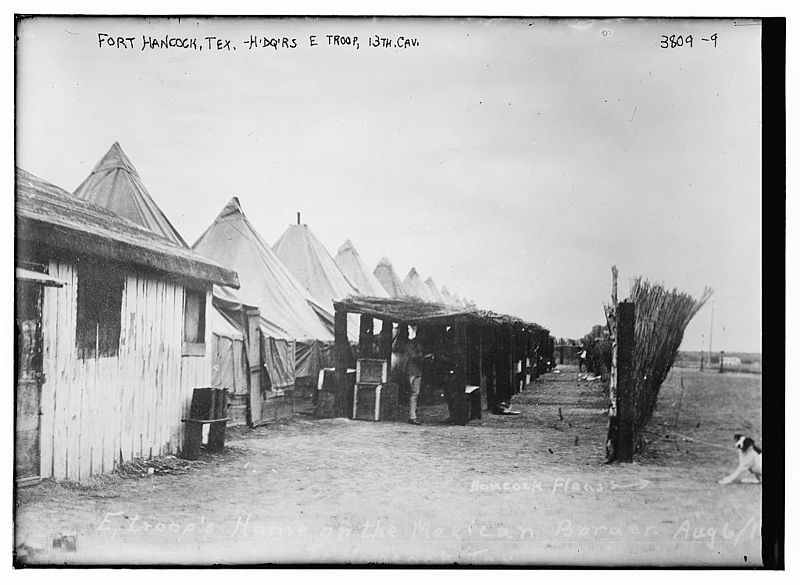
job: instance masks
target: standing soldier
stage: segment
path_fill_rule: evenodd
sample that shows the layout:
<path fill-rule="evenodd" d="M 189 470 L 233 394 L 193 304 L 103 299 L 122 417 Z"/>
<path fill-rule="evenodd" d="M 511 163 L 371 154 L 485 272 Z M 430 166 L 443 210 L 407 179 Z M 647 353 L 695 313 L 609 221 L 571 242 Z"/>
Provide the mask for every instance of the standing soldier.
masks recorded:
<path fill-rule="evenodd" d="M 406 347 L 406 369 L 410 387 L 409 410 L 409 423 L 416 425 L 422 424 L 418 421 L 416 411 L 418 398 L 420 393 L 422 377 L 423 358 L 417 335 L 414 338 L 409 341 Z"/>

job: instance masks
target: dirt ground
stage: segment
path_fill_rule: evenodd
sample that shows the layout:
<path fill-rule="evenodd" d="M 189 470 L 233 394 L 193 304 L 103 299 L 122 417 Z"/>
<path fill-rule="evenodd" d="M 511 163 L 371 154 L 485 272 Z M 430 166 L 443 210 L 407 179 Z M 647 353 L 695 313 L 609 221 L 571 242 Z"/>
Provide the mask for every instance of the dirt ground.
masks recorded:
<path fill-rule="evenodd" d="M 600 382 L 579 380 L 576 369 L 562 366 L 561 373 L 547 374 L 513 399 L 520 416 L 487 415 L 465 427 L 443 425 L 445 406 L 428 406 L 421 412 L 422 427 L 403 423 L 313 419 L 306 416 L 244 432 L 230 432 L 224 454 L 205 454 L 183 473 L 126 478 L 114 473 L 80 485 L 49 481 L 17 491 L 17 548 L 29 563 L 105 564 L 336 563 L 603 565 L 760 565 L 761 485 L 752 483 L 716 484 L 736 466 L 732 435 L 741 431 L 761 442 L 761 376 L 749 374 L 722 374 L 675 368 L 664 385 L 655 417 L 649 426 L 647 450 L 631 465 L 604 465 L 604 444 L 607 422 Z"/>

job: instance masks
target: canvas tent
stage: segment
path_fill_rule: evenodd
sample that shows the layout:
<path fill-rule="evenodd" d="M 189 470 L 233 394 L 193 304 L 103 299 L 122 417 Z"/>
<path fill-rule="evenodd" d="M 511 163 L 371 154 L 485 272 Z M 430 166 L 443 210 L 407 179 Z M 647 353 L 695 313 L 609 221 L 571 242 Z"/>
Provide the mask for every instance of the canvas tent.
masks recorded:
<path fill-rule="evenodd" d="M 249 366 L 246 341 L 247 333 L 241 320 L 226 314 L 218 306 L 214 305 L 212 299 L 211 319 L 212 341 L 211 345 L 212 365 L 212 386 L 228 388 L 229 394 L 229 426 L 247 423 L 247 404 L 250 387 L 249 372 Z"/>
<path fill-rule="evenodd" d="M 361 296 L 381 297 L 385 298 L 389 296 L 385 289 L 374 275 L 368 271 L 352 242 L 348 239 L 339 249 L 335 261 L 342 272 L 355 287 Z"/>
<path fill-rule="evenodd" d="M 357 294 L 357 290 L 342 272 L 330 254 L 312 232 L 306 224 L 291 224 L 273 247 L 273 251 L 277 257 L 293 275 L 314 301 L 333 316 L 333 302 Z M 359 324 L 355 318 L 351 318 L 348 324 L 348 335 L 352 343 L 358 342 Z"/>
<path fill-rule="evenodd" d="M 316 376 L 319 369 L 325 365 L 325 356 L 334 338 L 320 317 L 325 318 L 323 309 L 312 302 L 302 286 L 276 256 L 245 216 L 238 199 L 233 197 L 194 245 L 195 251 L 237 271 L 240 275 L 240 289 L 236 291 L 223 287 L 214 287 L 214 303 L 231 314 L 241 310 L 244 304 L 259 308 L 260 313 L 258 327 L 262 340 L 261 352 L 273 389 L 279 390 L 293 385 L 296 377 Z"/>
<path fill-rule="evenodd" d="M 453 297 L 445 286 L 443 286 L 441 290 L 441 295 L 445 304 L 451 306 L 455 304 Z"/>
<path fill-rule="evenodd" d="M 374 275 L 388 294 L 390 298 L 399 298 L 407 295 L 399 278 L 396 273 L 390 260 L 386 257 L 382 257 L 373 272 Z"/>
<path fill-rule="evenodd" d="M 115 142 L 94 168 L 90 174 L 75 191 L 74 195 L 79 198 L 101 206 L 110 211 L 172 241 L 172 242 L 188 248 L 186 243 L 153 200 L 144 185 L 137 171 L 124 152 L 118 142 Z"/>
<path fill-rule="evenodd" d="M 427 286 L 431 296 L 434 300 L 433 302 L 436 302 L 441 304 L 445 304 L 444 300 L 439 292 L 436 284 L 432 277 L 428 277 L 424 283 Z"/>
<path fill-rule="evenodd" d="M 418 273 L 415 267 L 412 267 L 404 280 L 402 284 L 403 288 L 409 296 L 415 297 L 427 302 L 437 302 L 424 282 Z"/>

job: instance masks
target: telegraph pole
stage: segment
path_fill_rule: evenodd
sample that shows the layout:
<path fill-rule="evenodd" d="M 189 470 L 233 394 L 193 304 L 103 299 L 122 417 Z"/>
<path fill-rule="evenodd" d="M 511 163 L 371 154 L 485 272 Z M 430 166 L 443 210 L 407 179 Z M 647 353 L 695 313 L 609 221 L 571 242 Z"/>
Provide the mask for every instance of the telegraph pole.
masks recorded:
<path fill-rule="evenodd" d="M 714 306 L 716 302 L 712 301 L 711 316 L 710 328 L 709 337 L 709 363 L 711 363 L 712 349 L 713 324 L 714 312 Z"/>
<path fill-rule="evenodd" d="M 700 371 L 704 371 L 704 349 L 703 351 L 704 345 L 704 334 L 701 334 L 701 340 L 700 361 Z"/>

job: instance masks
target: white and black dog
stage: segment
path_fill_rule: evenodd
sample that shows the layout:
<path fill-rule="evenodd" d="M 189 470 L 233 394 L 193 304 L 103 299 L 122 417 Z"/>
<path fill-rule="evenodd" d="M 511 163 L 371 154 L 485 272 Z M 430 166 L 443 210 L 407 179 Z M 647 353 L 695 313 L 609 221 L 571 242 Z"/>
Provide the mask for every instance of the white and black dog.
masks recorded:
<path fill-rule="evenodd" d="M 750 471 L 757 479 L 760 484 L 762 477 L 762 451 L 755 443 L 753 439 L 740 434 L 734 434 L 736 448 L 739 450 L 739 463 L 737 469 L 729 475 L 717 482 L 720 484 L 728 484 L 736 480 L 740 475 L 746 471 Z"/>

